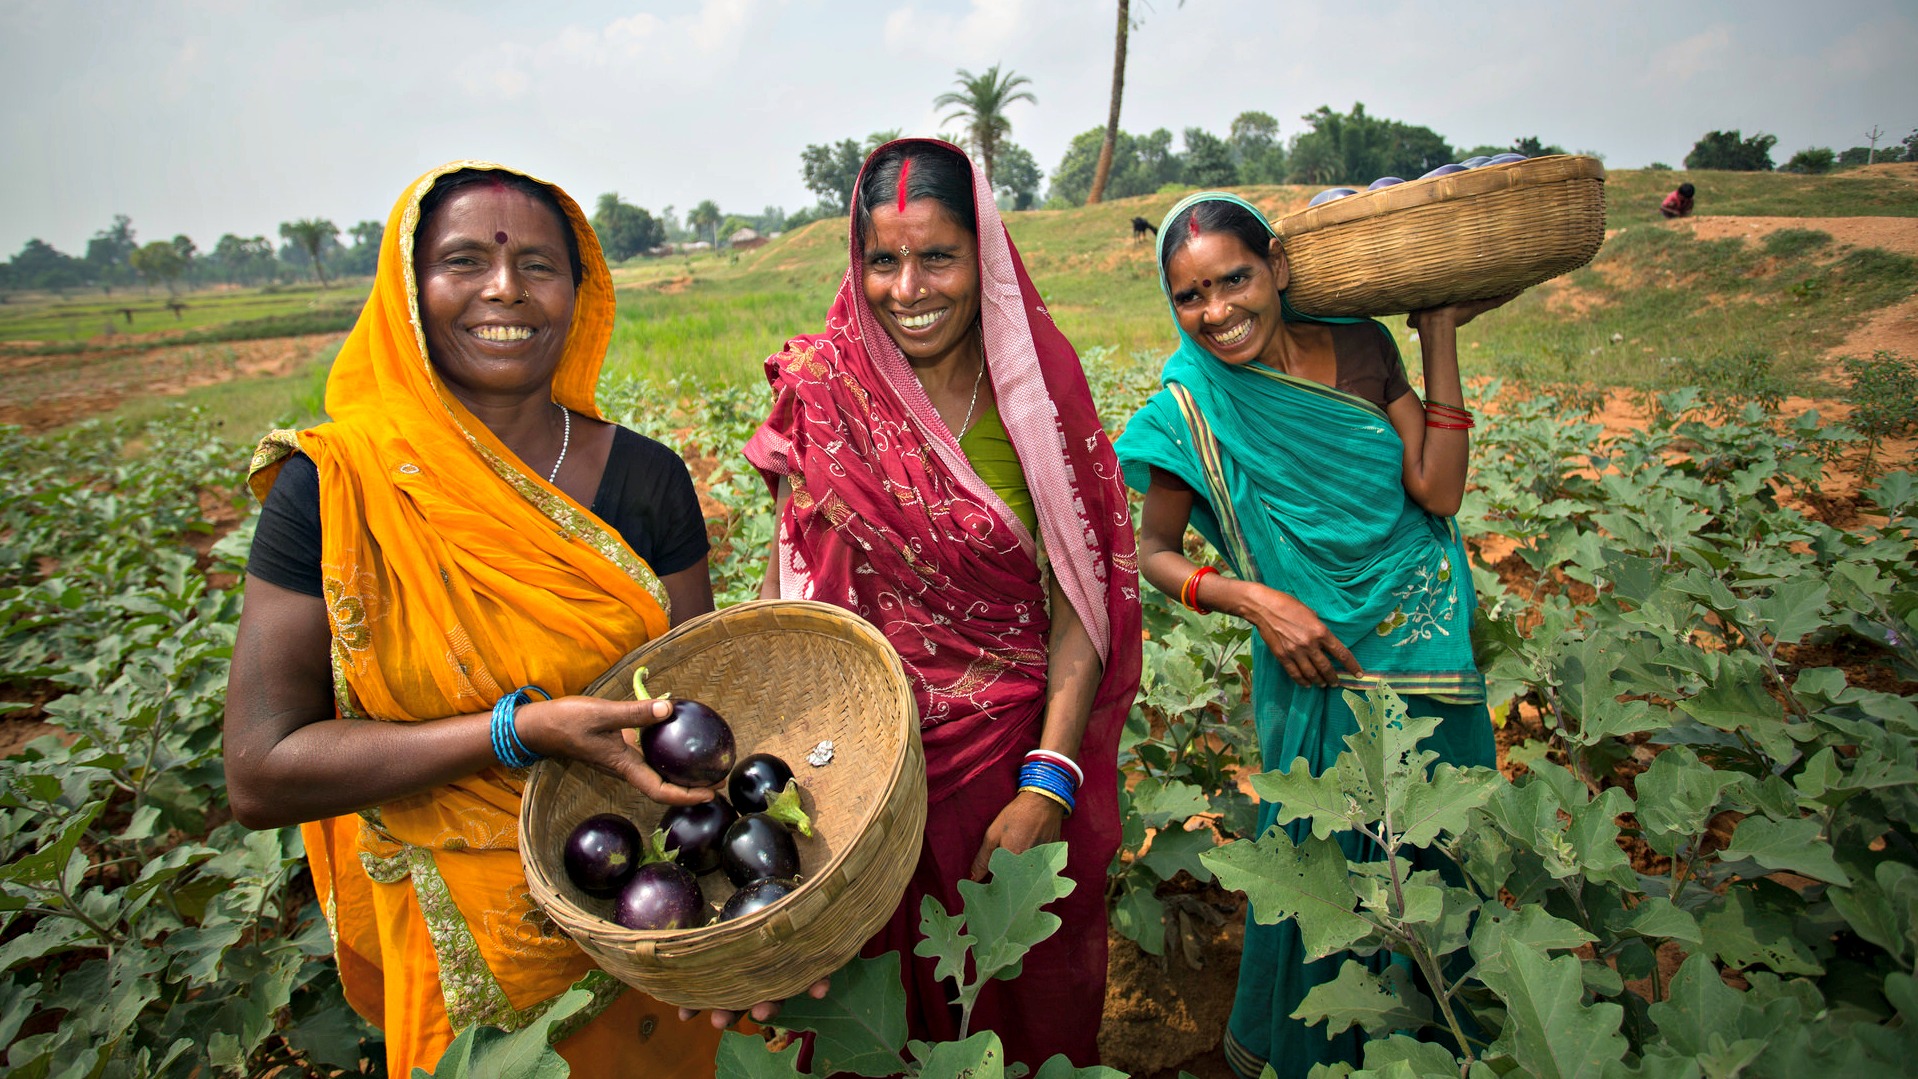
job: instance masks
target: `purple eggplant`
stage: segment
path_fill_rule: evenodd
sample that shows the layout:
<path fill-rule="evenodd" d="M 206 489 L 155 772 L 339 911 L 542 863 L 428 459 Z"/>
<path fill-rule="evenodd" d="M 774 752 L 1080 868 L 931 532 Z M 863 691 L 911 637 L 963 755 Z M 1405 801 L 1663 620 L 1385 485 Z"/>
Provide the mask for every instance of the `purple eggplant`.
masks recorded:
<path fill-rule="evenodd" d="M 1437 167 L 1422 175 L 1419 179 L 1423 179 L 1452 174 L 1457 172 L 1466 171 L 1466 166 L 1456 163 L 1449 163 Z"/>
<path fill-rule="evenodd" d="M 1356 189 L 1349 187 L 1336 187 L 1326 189 L 1312 197 L 1307 208 L 1358 193 Z"/>
<path fill-rule="evenodd" d="M 569 879 L 585 893 L 600 898 L 610 898 L 618 894 L 639 865 L 642 857 L 642 839 L 636 826 L 629 820 L 616 814 L 606 813 L 588 818 L 576 827 L 570 835 L 563 850 L 563 863 Z"/>
<path fill-rule="evenodd" d="M 801 870 L 797 844 L 789 828 L 766 814 L 754 813 L 742 816 L 728 829 L 720 849 L 720 867 L 735 886 L 743 887 L 755 880 L 770 878 L 797 878 Z"/>
<path fill-rule="evenodd" d="M 1387 176 L 1376 179 L 1368 186 L 1367 190 L 1377 190 L 1382 188 L 1396 185 L 1405 182 L 1403 179 L 1395 176 Z"/>
<path fill-rule="evenodd" d="M 787 878 L 765 878 L 750 882 L 736 890 L 722 908 L 718 920 L 723 922 L 752 913 L 771 905 L 797 889 L 800 885 L 799 880 Z"/>
<path fill-rule="evenodd" d="M 1526 155 L 1513 152 L 1509 152 L 1493 156 L 1484 164 L 1487 166 L 1500 165 L 1528 159 Z"/>
<path fill-rule="evenodd" d="M 1468 169 L 1477 168 L 1489 163 L 1492 159 L 1490 155 L 1477 155 L 1466 159 L 1460 163 L 1463 167 Z"/>
<path fill-rule="evenodd" d="M 762 812 L 768 809 L 775 798 L 795 778 L 792 769 L 779 757 L 765 753 L 755 753 L 740 759 L 731 772 L 728 783 L 728 793 L 733 806 L 741 813 Z"/>
<path fill-rule="evenodd" d="M 670 807 L 662 816 L 660 826 L 664 833 L 664 849 L 673 853 L 678 863 L 697 876 L 718 868 L 720 861 L 720 846 L 728 829 L 740 816 L 726 798 L 715 796 L 710 802 Z"/>
<path fill-rule="evenodd" d="M 669 782 L 688 787 L 711 787 L 725 779 L 733 767 L 735 756 L 735 738 L 729 725 L 712 707 L 695 700 L 670 698 L 673 711 L 665 720 L 639 729 L 638 740 L 642 754 L 649 765 Z M 634 674 L 635 695 L 642 700 L 650 697 L 643 684 L 644 667 Z"/>
<path fill-rule="evenodd" d="M 706 922 L 708 913 L 698 884 L 692 873 L 674 862 L 652 862 L 639 868 L 619 894 L 613 918 L 623 927 L 636 930 L 661 930 L 693 928 Z"/>

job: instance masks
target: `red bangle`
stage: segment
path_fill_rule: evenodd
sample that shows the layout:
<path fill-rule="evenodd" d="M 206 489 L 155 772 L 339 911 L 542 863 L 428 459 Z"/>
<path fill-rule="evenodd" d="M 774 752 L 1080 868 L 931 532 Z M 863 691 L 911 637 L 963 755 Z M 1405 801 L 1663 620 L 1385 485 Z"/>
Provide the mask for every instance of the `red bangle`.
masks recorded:
<path fill-rule="evenodd" d="M 1428 419 L 1425 424 L 1429 428 L 1434 428 L 1452 430 L 1472 430 L 1476 424 L 1471 422 L 1461 423 L 1449 423 Z"/>
<path fill-rule="evenodd" d="M 1212 613 L 1198 603 L 1198 585 L 1205 575 L 1218 573 L 1217 568 L 1210 566 L 1200 566 L 1188 577 L 1181 589 L 1180 602 L 1195 613 L 1206 614 Z"/>
<path fill-rule="evenodd" d="M 1473 413 L 1468 409 L 1458 406 L 1449 405 L 1434 401 L 1423 402 L 1423 408 L 1428 412 L 1438 412 L 1445 418 L 1450 418 L 1462 420 L 1469 420 L 1473 418 Z"/>

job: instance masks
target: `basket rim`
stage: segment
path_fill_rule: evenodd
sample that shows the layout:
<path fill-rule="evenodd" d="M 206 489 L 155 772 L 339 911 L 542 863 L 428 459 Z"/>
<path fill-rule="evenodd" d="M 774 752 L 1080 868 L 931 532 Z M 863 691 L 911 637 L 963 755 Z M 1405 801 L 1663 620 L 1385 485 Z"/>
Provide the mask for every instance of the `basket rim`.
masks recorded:
<path fill-rule="evenodd" d="M 523 792 L 520 812 L 521 862 L 535 901 L 556 922 L 569 930 L 589 931 L 596 944 L 625 947 L 669 941 L 695 950 L 756 932 L 761 924 L 792 909 L 787 905 L 829 878 L 845 863 L 858 840 L 864 839 L 905 782 L 919 735 L 917 704 L 897 652 L 879 630 L 861 616 L 836 605 L 813 600 L 767 599 L 744 602 L 697 616 L 620 658 L 581 692 L 596 697 L 596 691 L 613 682 L 615 671 L 682 638 L 710 633 L 722 622 L 794 609 L 829 617 L 856 636 L 876 645 L 888 671 L 888 681 L 906 705 L 906 733 L 891 764 L 888 782 L 849 833 L 854 842 L 844 843 L 827 864 L 811 873 L 781 902 L 740 917 L 680 930 L 631 930 L 586 910 L 546 881 L 527 851 L 528 823 L 536 793 L 556 782 L 563 769 L 589 766 L 570 760 L 546 759 L 532 768 Z"/>
<path fill-rule="evenodd" d="M 1596 157 L 1560 153 L 1415 180 L 1338 199 L 1289 214 L 1272 223 L 1282 243 L 1324 229 L 1456 199 L 1539 185 L 1576 180 L 1605 181 L 1605 167 Z"/>

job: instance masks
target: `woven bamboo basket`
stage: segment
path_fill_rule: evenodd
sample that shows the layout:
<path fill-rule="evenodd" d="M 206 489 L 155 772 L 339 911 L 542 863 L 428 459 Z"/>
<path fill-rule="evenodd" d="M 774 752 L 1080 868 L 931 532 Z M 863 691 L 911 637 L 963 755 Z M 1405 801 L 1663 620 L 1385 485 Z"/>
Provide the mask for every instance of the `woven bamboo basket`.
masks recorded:
<path fill-rule="evenodd" d="M 1596 158 L 1574 155 L 1552 155 L 1422 179 L 1341 198 L 1283 217 L 1274 225 L 1288 257 L 1292 279 L 1287 295 L 1295 307 L 1308 314 L 1327 316 L 1377 316 L 1514 293 L 1587 264 L 1604 239 L 1604 168 Z"/>
<path fill-rule="evenodd" d="M 633 700 L 632 672 L 645 665 L 648 692 L 702 700 L 728 719 L 741 754 L 770 751 L 790 763 L 802 788 L 802 806 L 813 818 L 814 836 L 798 838 L 803 884 L 779 903 L 733 920 L 680 931 L 633 931 L 611 921 L 612 901 L 589 897 L 569 881 L 562 863 L 563 845 L 577 823 L 599 812 L 621 812 L 649 835 L 665 809 L 622 781 L 576 762 L 548 759 L 533 767 L 521 809 L 521 858 L 533 898 L 603 969 L 663 1002 L 691 1008 L 743 1009 L 757 1002 L 793 996 L 843 965 L 893 914 L 919 857 L 926 811 L 925 769 L 914 700 L 897 654 L 875 627 L 841 608 L 811 601 L 771 600 L 745 603 L 692 620 L 622 659 L 584 691 L 604 699 Z M 718 906 L 733 890 L 722 872 L 701 878 L 708 902 Z M 805 757 L 823 739 L 834 743 L 831 763 L 812 768 Z"/>

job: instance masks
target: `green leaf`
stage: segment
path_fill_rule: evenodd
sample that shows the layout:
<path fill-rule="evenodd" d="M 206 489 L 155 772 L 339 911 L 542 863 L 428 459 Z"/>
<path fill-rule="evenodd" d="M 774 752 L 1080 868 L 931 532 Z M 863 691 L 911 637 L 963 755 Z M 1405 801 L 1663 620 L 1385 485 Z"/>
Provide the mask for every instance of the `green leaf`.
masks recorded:
<path fill-rule="evenodd" d="M 728 1030 L 722 1034 L 715 1063 L 715 1079 L 791 1079 L 804 1075 L 798 1068 L 802 1045 L 796 1040 L 777 1053 L 770 1051 L 764 1038 L 760 1035 Z M 901 1061 L 895 1056 L 893 1060 L 894 1072 L 861 1074 L 895 1074 Z M 498 1073 L 503 1077 L 511 1073 Z M 422 1074 L 416 1069 L 415 1076 Z"/>
<path fill-rule="evenodd" d="M 1750 887 L 1734 887 L 1713 903 L 1700 919 L 1700 929 L 1704 948 L 1733 968 L 1765 967 L 1782 974 L 1821 974 L 1823 967 L 1793 932 L 1791 920 L 1779 912 L 1759 907 Z"/>
<path fill-rule="evenodd" d="M 1127 1079 L 1126 1073 L 1101 1065 L 1079 1068 L 1075 1066 L 1062 1054 L 1056 1054 L 1046 1060 L 1033 1075 L 1033 1079 Z"/>
<path fill-rule="evenodd" d="M 969 1079 L 1004 1079 L 1006 1060 L 1003 1046 L 997 1035 L 990 1031 L 982 1031 L 960 1042 L 942 1042 L 929 1045 L 916 1041 L 910 1044 L 920 1063 L 920 1075 L 927 1077 L 965 1077 Z"/>
<path fill-rule="evenodd" d="M 1688 912 L 1673 905 L 1669 899 L 1662 896 L 1647 897 L 1628 912 L 1622 912 L 1623 916 L 1608 920 L 1608 924 L 1616 934 L 1656 939 L 1672 939 L 1695 945 L 1702 944 L 1702 939 L 1696 918 Z"/>
<path fill-rule="evenodd" d="M 1348 880 L 1348 865 L 1343 849 L 1333 840 L 1310 836 L 1296 846 L 1283 830 L 1275 827 L 1255 842 L 1238 840 L 1200 856 L 1226 888 L 1245 892 L 1259 924 L 1273 924 L 1296 918 L 1307 953 L 1314 958 L 1325 956 L 1360 941 L 1375 930 L 1371 922 L 1356 913 L 1357 897 Z"/>
<path fill-rule="evenodd" d="M 935 976 L 962 984 L 968 951 L 977 943 L 977 938 L 964 931 L 965 916 L 963 911 L 957 914 L 947 914 L 937 898 L 927 895 L 922 897 L 920 927 L 921 940 L 915 945 L 915 955 L 936 959 Z"/>
<path fill-rule="evenodd" d="M 1365 1071 L 1382 1073 L 1392 1065 L 1403 1065 L 1406 1070 L 1402 1074 L 1419 1077 L 1443 1076 L 1447 1079 L 1456 1079 L 1459 1073 L 1459 1063 L 1450 1050 L 1439 1044 L 1419 1041 L 1403 1034 L 1393 1034 L 1387 1037 L 1365 1041 L 1363 1051 L 1363 1060 Z"/>
<path fill-rule="evenodd" d="M 1394 821 L 1403 842 L 1419 847 L 1429 847 L 1441 832 L 1455 834 L 1464 832 L 1468 828 L 1471 812 L 1487 802 L 1505 781 L 1494 769 L 1482 768 L 1459 769 L 1446 762 L 1435 767 L 1428 782 L 1414 786 L 1406 795 L 1402 809 Z"/>
<path fill-rule="evenodd" d="M 1831 589 L 1825 581 L 1813 578 L 1782 581 L 1766 596 L 1754 602 L 1753 607 L 1761 625 L 1753 628 L 1762 628 L 1773 636 L 1776 644 L 1796 644 L 1807 634 L 1825 625 L 1824 606 Z"/>
<path fill-rule="evenodd" d="M 1607 1002 L 1585 1006 L 1581 960 L 1569 955 L 1551 959 L 1529 946 L 1519 945 L 1505 949 L 1501 966 L 1483 969 L 1484 982 L 1507 1006 L 1506 1024 L 1489 1052 L 1509 1054 L 1527 1073 L 1540 1079 L 1601 1079 L 1608 1066 L 1622 1062 L 1630 1044 L 1619 1031 L 1624 1008 Z"/>
<path fill-rule="evenodd" d="M 1132 806 L 1148 827 L 1159 828 L 1175 821 L 1182 821 L 1208 810 L 1209 804 L 1202 789 L 1194 784 L 1176 780 L 1163 780 L 1153 777 L 1147 777 L 1140 780 L 1130 791 Z"/>
<path fill-rule="evenodd" d="M 788 999 L 782 1006 L 777 1025 L 785 1028 L 815 1032 L 813 1071 L 821 1075 L 844 1073 L 878 1077 L 897 1074 L 902 1064 L 901 1054 L 908 1038 L 905 991 L 900 979 L 900 954 L 890 951 L 878 957 L 855 959 L 833 974 L 829 991 L 821 1000 L 802 995 Z"/>
<path fill-rule="evenodd" d="M 1156 881 L 1138 885 L 1129 885 L 1120 899 L 1113 907 L 1111 916 L 1113 928 L 1129 939 L 1135 941 L 1146 954 L 1157 956 L 1164 954 L 1165 928 L 1164 920 L 1165 904 L 1155 896 Z"/>
<path fill-rule="evenodd" d="M 1063 875 L 1067 854 L 1065 842 L 1050 842 L 1016 855 L 1002 847 L 994 850 L 989 861 L 988 882 L 960 881 L 957 887 L 963 899 L 966 930 L 978 941 L 973 946 L 973 960 L 979 981 L 1016 976 L 1020 962 L 1030 948 L 1052 935 L 1061 923 L 1060 917 L 1041 908 L 1073 891 L 1076 883 Z"/>
<path fill-rule="evenodd" d="M 1138 859 L 1162 880 L 1170 880 L 1183 869 L 1199 882 L 1210 882 L 1213 878 L 1212 872 L 1203 865 L 1200 855 L 1217 847 L 1216 837 L 1210 827 L 1204 826 L 1189 830 L 1172 826 L 1162 828 L 1153 836 L 1150 848 Z"/>
<path fill-rule="evenodd" d="M 1296 820 L 1309 820 L 1315 837 L 1324 839 L 1371 819 L 1367 808 L 1359 803 L 1349 786 L 1359 781 L 1358 771 L 1348 753 L 1342 755 L 1319 776 L 1313 776 L 1305 757 L 1296 757 L 1286 771 L 1272 770 L 1252 776 L 1249 783 L 1262 800 L 1279 807 L 1278 824 L 1284 824 Z"/>
<path fill-rule="evenodd" d="M 36 891 L 52 891 L 69 869 L 70 862 L 81 840 L 106 806 L 105 800 L 96 800 L 82 807 L 65 820 L 55 838 L 32 853 L 0 867 L 0 886 L 11 892 L 21 889 Z"/>
<path fill-rule="evenodd" d="M 1827 893 L 1834 906 L 1860 937 L 1887 950 L 1901 963 L 1909 963 L 1911 955 L 1918 954 L 1918 870 L 1905 863 L 1886 861 L 1877 865 L 1872 878 L 1858 880 L 1849 888 L 1834 888 Z"/>
<path fill-rule="evenodd" d="M 1780 821 L 1761 816 L 1745 817 L 1737 826 L 1730 846 L 1720 854 L 1725 861 L 1751 859 L 1768 869 L 1794 872 L 1833 884 L 1849 885 L 1852 879 L 1836 864 L 1830 844 L 1820 837 L 1822 829 L 1817 821 L 1803 817 Z"/>
<path fill-rule="evenodd" d="M 1658 754 L 1647 769 L 1635 778 L 1637 820 L 1649 844 L 1668 857 L 1675 851 L 1678 842 L 1703 834 L 1706 823 L 1715 811 L 1725 790 L 1739 784 L 1741 773 L 1715 770 L 1700 760 L 1691 747 L 1673 746 Z"/>
<path fill-rule="evenodd" d="M 576 988 L 567 990 L 525 1027 L 509 1033 L 491 1026 L 472 1027 L 458 1034 L 431 1073 L 417 1067 L 412 1070 L 412 1079 L 483 1079 L 494 1076 L 524 1077 L 528 1079 L 565 1079 L 571 1072 L 566 1060 L 549 1045 L 549 1027 L 588 1006 L 594 997 L 590 991 Z"/>
<path fill-rule="evenodd" d="M 1695 1056 L 1709 1051 L 1712 1035 L 1736 1039 L 1767 1037 L 1772 1023 L 1756 1002 L 1726 985 L 1708 955 L 1694 954 L 1686 958 L 1671 980 L 1665 1000 L 1650 1004 L 1649 1013 L 1658 1027 L 1660 1041 L 1682 1055 Z"/>
<path fill-rule="evenodd" d="M 1325 1025 L 1323 1033 L 1328 1039 L 1356 1025 L 1370 1035 L 1396 1030 L 1418 1030 L 1432 1022 L 1432 1002 L 1413 985 L 1408 970 L 1400 965 L 1387 965 L 1382 976 L 1372 972 L 1356 960 L 1346 959 L 1334 980 L 1319 983 L 1310 989 L 1290 1017 L 1311 1026 Z"/>

